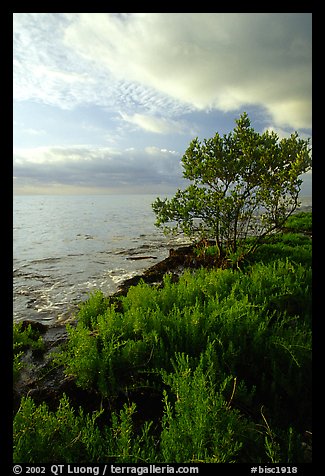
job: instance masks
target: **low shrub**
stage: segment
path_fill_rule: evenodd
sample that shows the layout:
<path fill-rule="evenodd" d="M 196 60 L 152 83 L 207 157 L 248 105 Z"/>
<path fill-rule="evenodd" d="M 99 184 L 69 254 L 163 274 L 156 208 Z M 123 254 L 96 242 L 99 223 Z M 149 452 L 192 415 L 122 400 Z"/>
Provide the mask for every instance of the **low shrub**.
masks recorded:
<path fill-rule="evenodd" d="M 38 331 L 32 328 L 31 323 L 24 327 L 23 322 L 14 322 L 13 327 L 13 349 L 15 354 L 25 350 L 29 348 L 33 350 L 44 350 L 44 345 L 43 339 Z"/>
<path fill-rule="evenodd" d="M 94 460 L 94 455 L 101 455 L 101 436 L 95 423 L 101 412 L 96 412 L 92 415 L 85 415 L 81 407 L 77 414 L 70 404 L 68 399 L 64 394 L 56 411 L 50 411 L 45 403 L 37 406 L 30 397 L 23 397 L 18 411 L 15 416 L 13 426 L 14 438 L 13 461 L 21 463 L 53 463 L 62 462 L 73 463 L 77 461 L 82 464 Z"/>
<path fill-rule="evenodd" d="M 311 286 L 312 282 L 310 238 L 293 234 L 273 236 L 257 251 L 254 259 L 240 270 L 201 268 L 195 271 L 185 270 L 176 283 L 167 273 L 160 288 L 141 282 L 130 288 L 127 295 L 112 303 L 99 292 L 94 293 L 81 305 L 76 326 L 67 325 L 68 340 L 56 358 L 56 363 L 62 365 L 66 375 L 74 378 L 79 387 L 101 395 L 105 417 L 102 421 L 102 411 L 89 415 L 73 410 L 65 398 L 56 412 L 49 412 L 46 406 L 36 407 L 30 399 L 23 399 L 15 418 L 15 461 L 40 462 L 45 455 L 50 433 L 54 435 L 53 454 L 57 461 L 83 462 L 87 457 L 89 462 L 102 460 L 120 462 L 243 462 L 279 463 L 303 461 L 300 435 L 311 426 Z M 144 402 L 139 418 L 137 404 L 144 394 L 149 404 L 152 395 L 163 403 L 160 410 L 153 418 Z M 59 427 L 65 423 L 67 432 Z"/>
<path fill-rule="evenodd" d="M 75 377 L 77 384 L 86 389 L 96 388 L 103 396 L 115 395 L 151 379 L 153 385 L 159 385 L 156 372 L 162 369 L 168 371 L 172 368 L 171 359 L 175 352 L 185 353 L 197 359 L 212 341 L 218 350 L 219 368 L 225 373 L 230 372 L 257 389 L 256 398 L 271 405 L 284 406 L 283 413 L 292 416 L 292 411 L 287 412 L 287 406 L 293 409 L 292 399 L 296 393 L 307 398 L 297 399 L 296 411 L 308 398 L 309 386 L 308 382 L 311 348 L 310 322 L 311 318 L 311 271 L 288 260 L 278 260 L 270 264 L 257 263 L 244 273 L 231 270 L 207 270 L 202 268 L 194 273 L 186 270 L 177 284 L 165 277 L 163 289 L 156 289 L 144 283 L 132 288 L 123 300 L 124 312 L 118 312 L 112 304 L 87 327 L 80 320 L 76 327 L 68 326 L 69 339 L 65 350 L 61 352 L 59 359 L 64 366 L 66 374 Z M 142 300 L 148 290 L 149 300 Z M 91 297 L 88 305 L 93 306 Z M 85 302 L 83 312 L 88 308 Z"/>
<path fill-rule="evenodd" d="M 29 349 L 35 353 L 42 353 L 45 347 L 44 342 L 42 337 L 38 331 L 32 328 L 31 324 L 26 326 L 21 322 L 14 322 L 13 327 L 13 379 L 14 383 L 18 381 L 22 370 L 25 366 L 23 359 L 25 352 Z"/>
<path fill-rule="evenodd" d="M 172 372 L 160 371 L 165 387 L 162 395 L 164 408 L 159 431 L 152 420 L 145 421 L 142 425 L 136 424 L 137 408 L 135 403 L 125 403 L 119 411 L 109 411 L 105 408 L 86 415 L 80 406 L 77 412 L 64 394 L 57 409 L 50 411 L 45 403 L 37 406 L 30 397 L 23 398 L 19 409 L 14 418 L 14 454 L 13 459 L 15 463 L 96 463 L 104 461 L 110 463 L 188 463 L 215 462 L 274 463 L 299 461 L 300 441 L 295 431 L 290 427 L 285 433 L 275 432 L 270 426 L 262 410 L 260 421 L 256 422 L 241 413 L 234 405 L 236 393 L 245 391 L 245 386 L 237 383 L 237 378 L 229 375 L 216 381 L 217 361 L 214 348 L 212 344 L 201 355 L 199 361 L 185 354 L 175 354 Z M 106 417 L 100 421 L 106 412 Z"/>
<path fill-rule="evenodd" d="M 297 212 L 289 217 L 286 222 L 285 224 L 285 228 L 289 230 L 301 232 L 301 231 L 306 232 L 311 232 L 312 230 L 312 212 Z"/>
<path fill-rule="evenodd" d="M 237 381 L 230 375 L 216 384 L 214 362 L 210 359 L 213 355 L 213 346 L 209 346 L 206 352 L 202 353 L 198 365 L 185 354 L 176 354 L 173 373 L 164 373 L 164 382 L 170 386 L 171 396 L 164 392 L 165 411 L 162 423 L 161 444 L 162 461 L 167 462 L 203 462 L 228 463 L 242 461 L 241 456 L 247 450 L 246 446 L 259 446 L 259 436 L 254 425 L 241 415 L 238 410 L 231 408 L 232 395 L 226 400 L 224 393 L 228 390 L 231 383 Z"/>

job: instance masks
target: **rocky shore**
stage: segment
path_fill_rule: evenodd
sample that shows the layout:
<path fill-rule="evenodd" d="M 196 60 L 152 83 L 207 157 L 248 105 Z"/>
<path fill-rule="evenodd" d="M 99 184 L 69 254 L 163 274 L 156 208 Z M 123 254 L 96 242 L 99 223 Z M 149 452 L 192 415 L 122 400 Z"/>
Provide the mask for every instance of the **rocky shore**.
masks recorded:
<path fill-rule="evenodd" d="M 23 356 L 24 365 L 19 378 L 14 384 L 14 406 L 17 410 L 22 396 L 29 395 L 38 403 L 45 402 L 51 407 L 55 405 L 65 392 L 73 402 L 81 401 L 85 403 L 90 402 L 95 403 L 97 395 L 91 395 L 77 387 L 72 379 L 65 376 L 62 368 L 53 366 L 52 361 L 53 355 L 67 339 L 66 323 L 76 325 L 76 316 L 72 315 L 68 321 L 51 325 L 46 325 L 35 321 L 25 320 L 22 324 L 23 329 L 29 326 L 41 336 L 44 344 L 42 350 L 34 350 L 28 349 Z M 168 257 L 140 274 L 124 281 L 116 292 L 110 296 L 110 301 L 118 303 L 118 298 L 126 295 L 131 286 L 136 286 L 141 280 L 149 284 L 161 285 L 165 273 L 171 273 L 175 282 L 185 268 L 197 268 L 203 264 L 202 259 L 197 257 L 192 244 L 175 249 L 170 249 Z"/>

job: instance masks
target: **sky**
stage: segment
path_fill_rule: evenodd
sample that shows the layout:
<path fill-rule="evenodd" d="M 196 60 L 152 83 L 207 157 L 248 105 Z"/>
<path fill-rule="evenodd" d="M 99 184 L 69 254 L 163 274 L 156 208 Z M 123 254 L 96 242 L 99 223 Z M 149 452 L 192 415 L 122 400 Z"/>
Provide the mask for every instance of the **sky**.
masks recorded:
<path fill-rule="evenodd" d="M 296 130 L 301 138 L 312 137 L 312 15 L 308 13 L 13 13 L 13 172 L 14 194 L 56 194 L 145 193 L 171 194 L 189 184 L 182 176 L 181 159 L 193 138 L 210 138 L 217 132 L 222 135 L 234 130 L 236 120 L 244 111 L 248 113 L 253 128 L 260 133 L 272 128 L 282 139 Z M 304 175 L 302 194 L 311 195 L 311 172 Z"/>

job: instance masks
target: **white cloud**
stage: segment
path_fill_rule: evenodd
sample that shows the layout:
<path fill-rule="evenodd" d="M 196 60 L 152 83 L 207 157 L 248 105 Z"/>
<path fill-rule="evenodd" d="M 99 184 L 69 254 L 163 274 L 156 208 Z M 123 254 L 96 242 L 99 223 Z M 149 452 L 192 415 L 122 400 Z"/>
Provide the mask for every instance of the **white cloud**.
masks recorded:
<path fill-rule="evenodd" d="M 149 146 L 145 148 L 145 152 L 151 155 L 155 155 L 155 157 L 158 153 L 159 155 L 163 154 L 180 155 L 174 150 L 170 150 L 163 148 L 159 148 L 155 146 Z"/>
<path fill-rule="evenodd" d="M 297 14 L 188 14 L 133 14 L 122 18 L 114 15 L 94 15 L 82 14 L 66 29 L 65 38 L 84 58 L 95 57 L 115 75 L 123 79 L 128 78 L 151 87 L 169 96 L 200 109 L 216 107 L 225 111 L 237 109 L 246 104 L 263 105 L 279 125 L 291 123 L 295 127 L 308 127 L 310 123 L 311 77 L 311 58 L 310 17 Z"/>
<path fill-rule="evenodd" d="M 265 132 L 266 130 L 270 131 L 274 131 L 278 136 L 280 140 L 284 138 L 289 138 L 293 131 L 289 128 L 287 129 L 275 126 L 271 124 L 264 128 L 262 132 Z M 310 139 L 310 146 L 312 142 L 312 137 L 308 134 L 302 131 L 302 132 L 298 133 L 300 138 L 305 140 Z"/>
<path fill-rule="evenodd" d="M 277 127 L 311 128 L 311 14 L 285 13 L 272 14 L 226 13 L 153 13 L 115 14 L 93 13 L 71 14 L 44 14 L 17 14 L 14 43 L 15 51 L 15 93 L 21 100 L 30 96 L 64 107 L 72 107 L 77 104 L 91 102 L 107 107 L 118 106 L 130 121 L 147 130 L 158 131 L 159 119 L 195 109 L 201 110 L 218 109 L 225 111 L 239 110 L 248 105 L 263 107 Z M 136 107 L 141 107 L 141 112 L 135 112 Z M 159 123 L 162 128 L 168 124 Z"/>
<path fill-rule="evenodd" d="M 137 113 L 133 114 L 128 114 L 121 112 L 120 114 L 124 121 L 128 122 L 137 126 L 146 131 L 160 134 L 177 133 L 181 133 L 185 130 L 185 126 L 181 122 L 173 120 L 168 118 L 153 116 L 146 114 L 141 114 Z"/>
<path fill-rule="evenodd" d="M 298 97 L 279 100 L 269 104 L 268 109 L 275 123 L 281 126 L 293 126 L 295 129 L 312 128 L 312 119 L 311 98 L 302 95 L 301 99 Z"/>

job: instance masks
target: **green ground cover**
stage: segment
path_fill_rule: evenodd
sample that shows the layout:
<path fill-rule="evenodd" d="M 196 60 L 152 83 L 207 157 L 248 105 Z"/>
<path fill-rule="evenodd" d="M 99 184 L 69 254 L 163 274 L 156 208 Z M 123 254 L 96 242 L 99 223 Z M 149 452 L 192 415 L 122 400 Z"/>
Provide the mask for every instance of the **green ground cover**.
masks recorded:
<path fill-rule="evenodd" d="M 76 325 L 67 325 L 68 339 L 54 358 L 54 364 L 63 367 L 66 376 L 72 378 L 81 389 L 99 398 L 100 405 L 91 411 L 81 401 L 72 403 L 64 394 L 57 408 L 51 409 L 44 403 L 38 405 L 28 396 L 22 398 L 19 409 L 14 416 L 14 462 L 85 462 L 148 463 L 197 462 L 296 463 L 308 461 L 303 435 L 311 430 L 311 395 L 312 305 L 311 238 L 300 233 L 311 228 L 311 214 L 298 214 L 288 227 L 290 232 L 271 236 L 240 269 L 203 268 L 184 271 L 177 282 L 167 273 L 160 287 L 141 282 L 115 301 L 96 291 L 80 307 Z M 16 348 L 20 338 L 18 330 L 14 335 Z"/>

